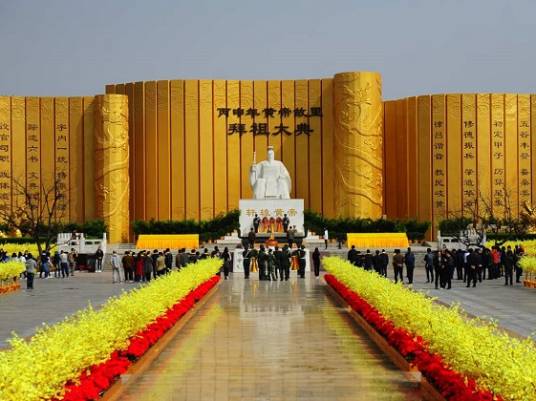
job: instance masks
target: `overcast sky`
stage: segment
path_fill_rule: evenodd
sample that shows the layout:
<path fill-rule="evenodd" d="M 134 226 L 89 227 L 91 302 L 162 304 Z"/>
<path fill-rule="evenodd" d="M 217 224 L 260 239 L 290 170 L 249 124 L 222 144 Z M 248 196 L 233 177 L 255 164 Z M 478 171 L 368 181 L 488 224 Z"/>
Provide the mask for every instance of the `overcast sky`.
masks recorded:
<path fill-rule="evenodd" d="M 386 99 L 429 93 L 460 92 L 536 92 L 536 0 L 401 1 L 285 0 L 242 1 L 234 0 L 145 0 L 0 0 L 0 95 L 90 95 L 104 92 L 104 84 L 144 80 L 193 78 L 264 79 L 285 79 L 331 77 L 338 71 L 378 70 L 383 75 L 383 92 Z"/>

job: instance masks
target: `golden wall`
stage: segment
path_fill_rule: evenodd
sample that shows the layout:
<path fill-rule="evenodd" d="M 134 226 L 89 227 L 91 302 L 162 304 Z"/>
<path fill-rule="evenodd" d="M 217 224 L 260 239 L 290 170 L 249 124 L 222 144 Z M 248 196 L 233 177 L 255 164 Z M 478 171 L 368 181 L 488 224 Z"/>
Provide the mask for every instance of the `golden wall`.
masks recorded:
<path fill-rule="evenodd" d="M 274 146 L 277 159 L 282 160 L 288 169 L 292 179 L 292 197 L 305 199 L 305 207 L 332 216 L 336 214 L 334 204 L 334 180 L 333 79 L 272 81 L 256 80 L 173 80 L 126 83 L 106 86 L 106 94 L 127 94 L 129 105 L 129 132 L 131 192 L 130 207 L 132 219 L 209 219 L 222 212 L 237 208 L 239 199 L 252 197 L 249 181 L 249 170 L 255 152 L 258 161 L 265 159 L 268 144 Z"/>
<path fill-rule="evenodd" d="M 95 192 L 96 216 L 103 219 L 109 231 L 109 241 L 115 243 L 128 242 L 130 221 L 129 220 L 129 161 L 128 100 L 125 95 L 100 95 L 96 97 L 96 108 L 95 119 L 96 123 L 95 136 Z"/>
<path fill-rule="evenodd" d="M 333 87 L 334 109 L 334 126 L 335 138 L 333 151 L 337 161 L 334 165 L 335 173 L 335 208 L 338 214 L 346 217 L 381 218 L 383 211 L 382 186 L 383 176 L 383 119 L 381 89 L 381 75 L 373 72 L 350 72 L 335 75 Z"/>
<path fill-rule="evenodd" d="M 0 96 L 0 207 L 10 208 L 24 200 L 19 195 L 21 185 L 27 188 L 29 192 L 39 197 L 43 190 L 51 189 L 57 179 L 59 189 L 66 195 L 58 206 L 58 218 L 66 222 L 80 222 L 95 218 L 94 177 L 94 113 L 95 97 L 12 97 Z"/>
<path fill-rule="evenodd" d="M 531 150 L 536 141 L 536 95 L 522 94 L 474 94 L 445 94 L 420 96 L 384 102 L 385 167 L 384 172 L 385 213 L 391 218 L 416 218 L 436 223 L 447 217 L 492 215 L 517 217 L 525 204 L 536 202 L 536 156 Z"/>

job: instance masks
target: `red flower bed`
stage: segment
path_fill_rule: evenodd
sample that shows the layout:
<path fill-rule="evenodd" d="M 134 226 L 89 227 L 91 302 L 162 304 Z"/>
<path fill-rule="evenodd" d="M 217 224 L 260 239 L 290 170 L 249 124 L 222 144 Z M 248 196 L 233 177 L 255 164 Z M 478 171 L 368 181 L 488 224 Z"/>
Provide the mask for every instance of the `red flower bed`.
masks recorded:
<path fill-rule="evenodd" d="M 422 374 L 439 392 L 444 398 L 450 401 L 502 401 L 501 397 L 494 394 L 487 390 L 481 390 L 477 388 L 475 381 L 452 369 L 445 363 L 440 355 L 431 352 L 426 344 L 420 336 L 415 336 L 403 328 L 397 327 L 364 299 L 341 283 L 332 274 L 326 274 L 325 281 L 358 313 L 386 339 L 388 343 L 400 353 L 408 362 L 417 367 Z"/>
<path fill-rule="evenodd" d="M 64 386 L 66 390 L 63 400 L 72 401 L 88 401 L 98 399 L 101 393 L 108 389 L 121 374 L 125 373 L 132 364 L 144 354 L 154 344 L 185 314 L 220 280 L 219 275 L 214 277 L 200 285 L 143 330 L 131 338 L 127 349 L 112 353 L 107 361 L 90 367 L 80 375 L 79 383 L 68 383 Z"/>

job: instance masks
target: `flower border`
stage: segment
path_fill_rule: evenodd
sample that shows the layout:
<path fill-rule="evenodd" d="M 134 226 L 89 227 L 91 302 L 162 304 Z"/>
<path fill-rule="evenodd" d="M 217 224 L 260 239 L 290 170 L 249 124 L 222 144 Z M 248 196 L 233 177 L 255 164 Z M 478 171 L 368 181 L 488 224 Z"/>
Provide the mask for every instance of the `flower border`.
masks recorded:
<path fill-rule="evenodd" d="M 452 369 L 446 364 L 441 356 L 430 351 L 427 345 L 420 336 L 414 336 L 403 328 L 395 326 L 393 322 L 386 318 L 363 298 L 343 284 L 332 274 L 326 274 L 323 279 L 361 316 L 394 348 L 412 365 L 416 367 L 428 381 L 446 400 L 453 401 L 503 401 L 501 397 L 486 390 L 478 389 L 475 381 Z"/>
<path fill-rule="evenodd" d="M 205 296 L 220 280 L 220 276 L 214 276 L 200 285 L 145 328 L 129 339 L 129 345 L 127 349 L 113 352 L 108 360 L 100 364 L 92 366 L 80 375 L 78 382 L 69 382 L 65 384 L 65 393 L 63 398 L 55 398 L 54 401 L 87 401 L 96 400 L 113 385 L 116 380 L 123 374 L 138 360 L 169 330 L 189 311 L 194 307 L 195 303 Z"/>

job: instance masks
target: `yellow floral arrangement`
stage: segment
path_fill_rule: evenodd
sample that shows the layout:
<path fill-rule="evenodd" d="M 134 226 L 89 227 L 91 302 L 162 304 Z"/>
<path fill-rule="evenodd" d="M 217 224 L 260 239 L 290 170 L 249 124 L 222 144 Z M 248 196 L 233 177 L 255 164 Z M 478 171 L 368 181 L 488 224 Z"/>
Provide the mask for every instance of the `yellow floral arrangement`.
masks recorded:
<path fill-rule="evenodd" d="M 505 247 L 511 246 L 512 250 L 513 250 L 516 245 L 521 245 L 524 249 L 526 255 L 532 255 L 536 256 L 536 240 L 525 240 L 521 241 L 507 241 L 499 246 L 507 248 Z M 487 241 L 486 243 L 486 247 L 490 248 L 495 245 L 495 241 Z"/>
<path fill-rule="evenodd" d="M 0 281 L 6 281 L 10 280 L 14 278 L 18 278 L 21 273 L 25 271 L 25 267 L 24 263 L 17 261 L 9 261 L 4 263 L 0 263 Z"/>
<path fill-rule="evenodd" d="M 373 273 L 357 268 L 348 262 L 336 257 L 327 257 L 323 259 L 324 268 L 351 290 L 355 292 L 373 306 L 386 318 L 391 320 L 398 327 L 404 328 L 415 335 L 421 336 L 429 345 L 430 350 L 438 354 L 455 370 L 475 380 L 480 388 L 487 389 L 503 396 L 505 400 L 536 401 L 536 346 L 530 338 L 522 340 L 510 336 L 497 328 L 496 324 L 477 319 L 468 319 L 458 305 L 447 307 L 437 304 L 423 293 L 416 292 Z"/>
<path fill-rule="evenodd" d="M 37 244 L 28 242 L 29 243 L 13 244 L 15 243 L 0 244 L 0 249 L 6 251 L 8 256 L 10 256 L 14 253 L 22 252 L 23 253 L 26 251 L 30 252 L 36 258 L 39 254 Z M 53 249 L 56 247 L 54 246 L 51 248 Z"/>
<path fill-rule="evenodd" d="M 4 352 L 0 352 L 0 401 L 38 401 L 62 397 L 65 383 L 69 381 L 76 382 L 82 372 L 89 367 L 106 361 L 114 351 L 125 349 L 129 344 L 129 339 L 182 299 L 191 291 L 214 276 L 221 266 L 221 259 L 207 259 L 152 281 L 147 285 L 111 298 L 98 310 L 94 310 L 91 306 L 74 314 L 57 324 L 40 328 L 30 340 L 26 341 L 16 335 L 9 340 L 10 348 Z"/>

